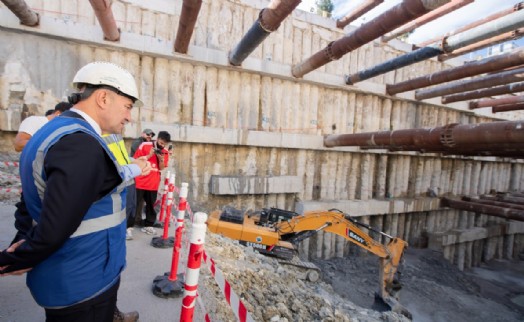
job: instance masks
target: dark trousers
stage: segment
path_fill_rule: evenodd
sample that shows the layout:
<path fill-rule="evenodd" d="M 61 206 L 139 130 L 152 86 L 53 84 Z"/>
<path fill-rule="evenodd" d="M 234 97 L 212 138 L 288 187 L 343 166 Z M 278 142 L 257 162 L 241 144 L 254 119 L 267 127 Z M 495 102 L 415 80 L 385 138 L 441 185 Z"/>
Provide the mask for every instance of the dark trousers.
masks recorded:
<path fill-rule="evenodd" d="M 127 228 L 130 228 L 134 226 L 136 219 L 136 209 L 137 205 L 136 196 L 136 189 L 135 184 L 133 184 L 127 187 L 126 202 L 126 212 L 127 224 Z"/>
<path fill-rule="evenodd" d="M 61 309 L 45 309 L 46 313 L 46 322 L 112 322 L 114 313 L 116 308 L 117 296 L 120 281 L 119 279 L 116 283 L 103 293 L 87 301 L 68 307 Z"/>
<path fill-rule="evenodd" d="M 136 191 L 136 201 L 137 199 L 136 214 L 141 215 L 144 202 L 145 205 L 146 218 L 144 222 L 144 226 L 147 227 L 153 226 L 156 220 L 157 214 L 154 208 L 154 204 L 157 198 L 157 191 L 142 190 L 137 188 Z"/>

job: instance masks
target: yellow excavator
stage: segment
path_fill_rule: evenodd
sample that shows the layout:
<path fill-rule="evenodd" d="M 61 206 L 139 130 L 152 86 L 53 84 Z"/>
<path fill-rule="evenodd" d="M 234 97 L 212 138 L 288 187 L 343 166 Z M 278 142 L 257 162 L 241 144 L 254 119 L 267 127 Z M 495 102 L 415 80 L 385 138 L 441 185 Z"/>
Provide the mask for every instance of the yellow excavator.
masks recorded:
<path fill-rule="evenodd" d="M 308 211 L 301 215 L 297 213 L 281 209 L 274 208 L 264 209 L 260 212 L 246 213 L 231 207 L 226 208 L 212 212 L 208 217 L 207 224 L 209 231 L 238 241 L 242 244 L 248 246 L 263 254 L 287 260 L 285 263 L 304 268 L 309 268 L 314 273 L 316 266 L 295 260 L 296 256 L 296 245 L 320 231 L 329 232 L 338 235 L 378 256 L 380 260 L 380 289 L 376 295 L 394 311 L 411 318 L 410 312 L 398 302 L 398 292 L 401 287 L 398 277 L 398 267 L 401 261 L 404 251 L 407 247 L 407 242 L 389 235 L 357 221 L 341 211 L 336 209 L 325 211 Z M 358 226 L 374 231 L 389 238 L 389 242 L 385 245 L 373 239 Z M 312 278 L 310 273 L 309 280 L 314 280 L 319 278 Z"/>

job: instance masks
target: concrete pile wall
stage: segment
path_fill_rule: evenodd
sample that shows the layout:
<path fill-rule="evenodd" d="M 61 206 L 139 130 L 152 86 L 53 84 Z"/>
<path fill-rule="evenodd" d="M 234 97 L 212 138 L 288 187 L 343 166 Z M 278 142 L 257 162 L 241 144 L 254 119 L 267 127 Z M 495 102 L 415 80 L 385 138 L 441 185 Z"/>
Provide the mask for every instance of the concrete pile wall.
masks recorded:
<path fill-rule="evenodd" d="M 451 123 L 475 123 L 493 121 L 491 113 L 468 111 L 464 102 L 442 107 L 436 100 L 416 102 L 409 93 L 394 97 L 385 96 L 385 85 L 450 67 L 432 59 L 351 86 L 343 85 L 343 75 L 367 68 L 410 50 L 410 46 L 395 40 L 385 44 L 375 41 L 299 79 L 291 77 L 290 68 L 348 32 L 336 29 L 334 21 L 296 10 L 238 69 L 228 65 L 227 54 L 248 30 L 267 1 L 204 1 L 187 55 L 172 53 L 182 1 L 155 0 L 147 1 L 112 1 L 112 10 L 122 34 L 120 42 L 105 41 L 88 1 L 27 1 L 41 16 L 40 27 L 22 27 L 15 16 L 4 6 L 0 5 L 0 124 L 3 138 L 12 138 L 21 120 L 28 115 L 41 114 L 70 93 L 69 83 L 77 69 L 86 63 L 96 60 L 112 61 L 129 69 L 137 78 L 144 107 L 133 111 L 134 123 L 127 126 L 124 135 L 129 140 L 137 136 L 143 128 L 169 131 L 174 140 L 173 168 L 177 176 L 177 184 L 189 182 L 189 200 L 194 210 L 210 211 L 228 205 L 246 209 L 276 207 L 300 211 L 327 209 L 332 205 L 416 246 L 427 246 L 430 234 L 500 224 L 505 220 L 440 208 L 435 195 L 479 195 L 494 189 L 500 191 L 523 190 L 524 162 L 508 159 L 442 156 L 437 154 L 395 153 L 384 151 L 364 151 L 357 148 L 323 148 L 323 135 L 440 126 Z M 461 257 L 473 258 L 480 248 L 487 260 L 492 256 L 513 257 L 524 248 L 523 231 L 517 228 L 493 237 L 504 251 L 482 251 L 489 242 L 486 236 L 475 246 L 450 243 L 444 245 L 446 257 L 453 261 Z M 348 243 L 339 237 L 321 233 L 300 248 L 305 257 L 324 257 L 343 256 L 349 252 Z M 521 118 L 523 114 L 511 113 L 507 119 Z"/>

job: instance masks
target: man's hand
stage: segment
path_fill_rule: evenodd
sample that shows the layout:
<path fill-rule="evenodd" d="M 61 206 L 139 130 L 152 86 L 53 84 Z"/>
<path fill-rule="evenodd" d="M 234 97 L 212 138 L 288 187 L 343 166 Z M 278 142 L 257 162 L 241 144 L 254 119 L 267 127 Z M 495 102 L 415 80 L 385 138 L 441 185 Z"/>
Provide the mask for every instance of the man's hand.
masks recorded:
<path fill-rule="evenodd" d="M 26 268 L 28 269 L 24 269 L 7 273 L 0 273 L 0 277 L 12 275 L 21 275 L 31 270 L 33 268 Z M 18 248 L 21 244 L 25 242 L 23 239 L 15 243 L 10 246 L 5 251 L 9 253 L 10 253 L 14 252 L 16 248 Z M 0 268 L 0 272 L 9 267 L 8 265 L 6 266 L 1 266 Z"/>
<path fill-rule="evenodd" d="M 136 159 L 134 159 L 132 163 L 137 164 L 140 168 L 142 172 L 141 171 L 141 175 L 148 175 L 151 171 L 152 170 L 151 163 L 148 161 L 146 156 L 143 156 Z"/>

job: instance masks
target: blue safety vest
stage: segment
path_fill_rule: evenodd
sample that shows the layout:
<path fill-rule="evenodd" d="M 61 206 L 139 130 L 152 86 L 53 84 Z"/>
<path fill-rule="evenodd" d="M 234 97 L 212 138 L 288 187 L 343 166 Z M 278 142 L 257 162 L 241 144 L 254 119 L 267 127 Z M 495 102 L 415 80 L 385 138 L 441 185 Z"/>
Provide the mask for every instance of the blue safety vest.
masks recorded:
<path fill-rule="evenodd" d="M 126 250 L 125 239 L 126 224 L 125 217 L 125 181 L 108 194 L 91 205 L 79 227 L 59 249 L 44 261 L 34 267 L 27 275 L 27 284 L 36 302 L 41 306 L 47 308 L 60 308 L 70 306 L 90 299 L 105 291 L 117 281 L 126 264 L 125 259 Z M 39 130 L 24 149 L 20 161 L 20 170 L 25 203 L 35 225 L 39 222 L 47 179 L 44 169 L 44 161 L 47 151 L 65 135 L 77 132 L 85 132 L 96 138 L 113 161 L 122 179 L 124 172 L 102 139 L 85 120 L 73 117 L 61 116 L 52 120 Z"/>

